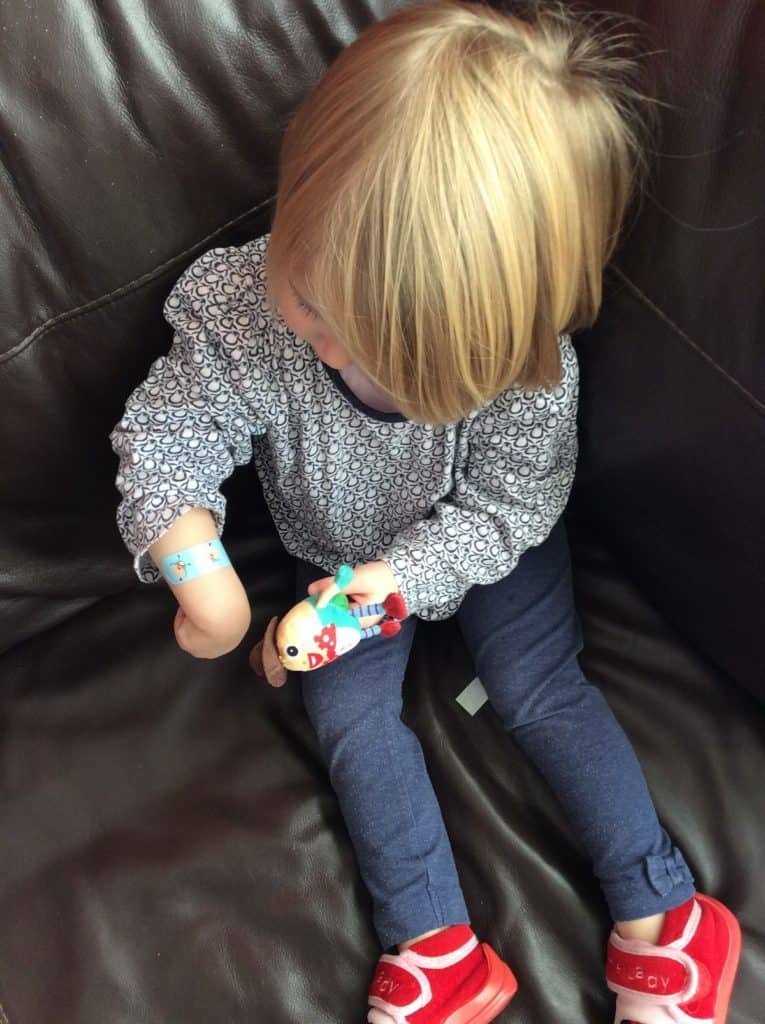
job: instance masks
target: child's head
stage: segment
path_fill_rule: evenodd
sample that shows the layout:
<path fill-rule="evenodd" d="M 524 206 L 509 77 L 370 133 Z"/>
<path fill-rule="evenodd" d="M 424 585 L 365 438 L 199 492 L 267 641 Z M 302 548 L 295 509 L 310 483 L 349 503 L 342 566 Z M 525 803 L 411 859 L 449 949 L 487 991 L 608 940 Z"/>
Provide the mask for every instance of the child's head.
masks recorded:
<path fill-rule="evenodd" d="M 637 63 L 624 54 L 625 35 L 592 30 L 591 20 L 556 5 L 525 21 L 477 4 L 443 0 L 407 6 L 370 28 L 339 56 L 291 122 L 283 145 L 281 178 L 269 252 L 269 283 L 276 302 L 289 302 L 304 318 L 302 333 L 335 365 L 350 359 L 390 393 L 409 418 L 434 423 L 456 421 L 512 386 L 552 387 L 560 380 L 559 334 L 592 323 L 600 306 L 603 268 L 611 254 L 642 164 L 641 141 L 645 112 L 635 104 Z"/>

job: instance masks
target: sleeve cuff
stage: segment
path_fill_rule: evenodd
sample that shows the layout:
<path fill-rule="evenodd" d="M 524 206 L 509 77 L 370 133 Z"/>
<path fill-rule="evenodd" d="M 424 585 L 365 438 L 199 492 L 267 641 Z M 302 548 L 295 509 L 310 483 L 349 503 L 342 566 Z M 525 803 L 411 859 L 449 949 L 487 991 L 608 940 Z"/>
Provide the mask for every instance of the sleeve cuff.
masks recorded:
<path fill-rule="evenodd" d="M 432 570 L 428 564 L 427 552 L 416 548 L 411 550 L 397 547 L 381 554 L 380 558 L 388 564 L 396 579 L 399 590 L 406 604 L 409 615 L 417 615 L 424 609 L 434 604 L 433 586 L 430 576 Z"/>

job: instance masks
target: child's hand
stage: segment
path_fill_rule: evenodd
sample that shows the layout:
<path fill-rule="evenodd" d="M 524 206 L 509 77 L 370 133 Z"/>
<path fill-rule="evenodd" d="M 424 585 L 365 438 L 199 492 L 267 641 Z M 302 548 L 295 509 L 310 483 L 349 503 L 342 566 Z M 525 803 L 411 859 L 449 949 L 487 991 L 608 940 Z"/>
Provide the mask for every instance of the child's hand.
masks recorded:
<path fill-rule="evenodd" d="M 351 584 L 342 590 L 355 605 L 382 604 L 389 595 L 398 591 L 398 583 L 389 565 L 383 560 L 354 567 L 354 576 Z M 309 584 L 308 595 L 315 596 L 321 593 L 334 582 L 334 577 L 326 577 Z M 362 626 L 372 625 L 380 621 L 382 616 L 361 620 Z"/>
<path fill-rule="evenodd" d="M 215 659 L 229 652 L 237 647 L 244 637 L 250 624 L 250 610 L 248 604 L 228 609 L 225 615 L 213 618 L 207 616 L 204 622 L 194 621 L 182 607 L 178 607 L 174 621 L 174 631 L 176 640 L 180 648 L 195 657 L 205 659 Z"/>

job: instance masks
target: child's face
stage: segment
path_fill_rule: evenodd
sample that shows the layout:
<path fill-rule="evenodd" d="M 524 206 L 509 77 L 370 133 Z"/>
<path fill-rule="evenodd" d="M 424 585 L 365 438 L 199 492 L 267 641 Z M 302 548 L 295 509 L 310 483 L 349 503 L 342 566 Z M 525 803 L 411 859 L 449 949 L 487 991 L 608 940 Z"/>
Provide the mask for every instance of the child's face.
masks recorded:
<path fill-rule="evenodd" d="M 341 344 L 330 334 L 328 328 L 317 312 L 306 298 L 299 281 L 284 281 L 276 291 L 275 297 L 278 310 L 287 325 L 293 333 L 302 338 L 310 345 L 319 359 L 324 363 L 337 370 L 343 370 L 351 365 L 351 361 Z"/>

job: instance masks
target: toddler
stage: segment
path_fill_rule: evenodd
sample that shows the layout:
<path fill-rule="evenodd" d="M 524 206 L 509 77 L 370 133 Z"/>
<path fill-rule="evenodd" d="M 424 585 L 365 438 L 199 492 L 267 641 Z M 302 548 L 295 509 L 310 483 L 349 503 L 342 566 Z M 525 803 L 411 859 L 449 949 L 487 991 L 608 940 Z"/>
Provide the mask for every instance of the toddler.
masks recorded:
<path fill-rule="evenodd" d="M 118 523 L 141 580 L 168 579 L 179 604 L 174 626 L 178 645 L 197 657 L 216 658 L 241 643 L 251 620 L 246 593 L 219 539 L 225 511 L 219 486 L 237 464 L 255 462 L 281 540 L 297 561 L 297 596 L 321 592 L 341 562 L 357 567 L 349 595 L 357 604 L 373 604 L 400 590 L 410 614 L 395 638 L 371 640 L 304 679 L 303 696 L 369 892 L 383 954 L 370 986 L 369 1024 L 486 1024 L 499 1014 L 517 989 L 510 968 L 473 934 L 446 831 L 416 737 L 401 721 L 402 682 L 417 622 L 455 616 L 492 705 L 563 804 L 601 884 L 614 923 L 607 954 L 606 981 L 617 997 L 616 1024 L 723 1024 L 741 943 L 735 917 L 717 901 L 697 893 L 685 859 L 659 823 L 635 754 L 600 693 L 582 677 L 566 538 L 561 521 L 576 462 L 577 363 L 569 332 L 593 322 L 600 306 L 602 278 L 642 166 L 636 63 L 623 53 L 622 40 L 555 6 L 526 20 L 476 4 L 449 1 L 409 5 L 375 25 L 344 51 L 297 113 L 285 137 L 277 203 L 270 237 L 205 253 L 183 274 L 166 301 L 165 314 L 175 331 L 173 345 L 131 397 L 111 439 L 120 458 Z"/>

